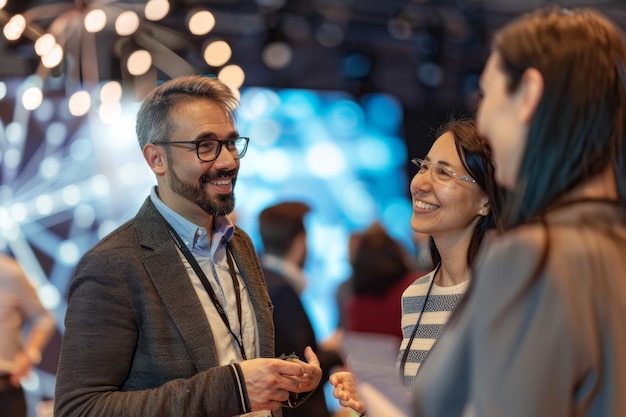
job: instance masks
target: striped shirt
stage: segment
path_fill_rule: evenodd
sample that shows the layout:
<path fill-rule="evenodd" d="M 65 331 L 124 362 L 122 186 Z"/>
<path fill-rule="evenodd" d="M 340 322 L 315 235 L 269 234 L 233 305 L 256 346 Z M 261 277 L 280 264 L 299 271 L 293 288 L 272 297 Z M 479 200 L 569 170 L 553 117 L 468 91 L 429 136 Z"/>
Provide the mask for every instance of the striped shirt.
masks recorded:
<path fill-rule="evenodd" d="M 439 336 L 452 311 L 465 292 L 469 284 L 469 280 L 453 286 L 441 287 L 434 283 L 429 295 L 428 291 L 437 269 L 418 279 L 405 290 L 402 297 L 402 318 L 401 322 L 403 337 L 397 361 L 398 369 L 401 365 L 401 360 L 410 341 L 409 350 L 404 368 L 404 379 L 405 385 L 409 386 L 414 379 L 422 362 Z M 419 325 L 414 339 L 410 342 L 415 326 L 419 319 Z M 423 318 L 418 319 L 423 308 Z"/>

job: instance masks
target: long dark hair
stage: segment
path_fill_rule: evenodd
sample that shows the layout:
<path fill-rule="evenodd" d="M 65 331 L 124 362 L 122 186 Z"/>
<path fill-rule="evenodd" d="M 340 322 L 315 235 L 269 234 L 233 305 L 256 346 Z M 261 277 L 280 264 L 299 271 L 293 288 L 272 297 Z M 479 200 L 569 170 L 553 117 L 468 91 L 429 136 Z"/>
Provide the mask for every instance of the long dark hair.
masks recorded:
<path fill-rule="evenodd" d="M 480 188 L 487 196 L 489 204 L 489 213 L 485 216 L 481 216 L 474 229 L 467 253 L 467 265 L 471 266 L 478 252 L 484 236 L 489 229 L 500 228 L 499 222 L 504 198 L 503 189 L 497 185 L 494 176 L 494 168 L 492 160 L 491 150 L 486 139 L 477 132 L 475 122 L 470 119 L 452 119 L 438 129 L 435 138 L 449 132 L 453 135 L 457 152 L 464 167 Z M 430 253 L 434 265 L 438 265 L 442 259 L 432 237 L 429 237 L 429 244 Z"/>
<path fill-rule="evenodd" d="M 624 201 L 626 194 L 626 159 L 623 136 L 626 132 L 626 76 L 625 72 L 626 50 L 621 31 L 604 17 L 591 10 L 569 10 L 550 8 L 526 14 L 504 27 L 494 38 L 493 48 L 501 57 L 501 68 L 508 76 L 508 88 L 511 93 L 516 90 L 526 69 L 534 68 L 542 74 L 544 85 L 543 93 L 530 125 L 525 152 L 518 175 L 518 184 L 507 207 L 504 222 L 506 228 L 514 227 L 539 216 L 579 184 L 601 173 L 609 166 L 613 166 L 620 199 Z"/>
<path fill-rule="evenodd" d="M 374 223 L 357 237 L 358 241 L 354 257 L 352 261 L 352 278 L 354 294 L 359 295 L 367 294 L 382 295 L 397 282 L 409 274 L 410 270 L 406 254 L 401 244 L 391 237 L 380 223 Z"/>

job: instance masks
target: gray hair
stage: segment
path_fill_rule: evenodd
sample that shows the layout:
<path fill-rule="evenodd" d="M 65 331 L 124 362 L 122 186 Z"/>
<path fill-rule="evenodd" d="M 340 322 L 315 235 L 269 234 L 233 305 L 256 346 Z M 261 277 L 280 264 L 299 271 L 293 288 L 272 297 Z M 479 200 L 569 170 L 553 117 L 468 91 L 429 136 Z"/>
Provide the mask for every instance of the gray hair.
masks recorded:
<path fill-rule="evenodd" d="M 191 75 L 172 79 L 153 89 L 143 103 L 137 115 L 136 132 L 141 150 L 148 144 L 161 141 L 167 141 L 170 135 L 172 126 L 170 118 L 171 112 L 178 104 L 200 99 L 210 101 L 218 105 L 234 120 L 238 101 L 229 87 L 217 78 L 198 75 Z"/>

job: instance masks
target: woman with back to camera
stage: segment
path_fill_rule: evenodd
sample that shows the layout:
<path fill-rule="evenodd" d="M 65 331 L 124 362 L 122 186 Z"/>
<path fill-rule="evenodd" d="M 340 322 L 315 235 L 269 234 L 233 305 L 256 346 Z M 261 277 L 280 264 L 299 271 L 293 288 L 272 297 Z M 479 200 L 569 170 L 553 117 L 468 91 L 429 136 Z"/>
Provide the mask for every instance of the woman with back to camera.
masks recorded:
<path fill-rule="evenodd" d="M 626 416 L 626 326 L 622 325 L 626 312 L 626 154 L 624 139 L 626 123 L 626 47 L 619 28 L 594 11 L 551 9 L 526 14 L 502 28 L 494 37 L 493 48 L 480 80 L 483 97 L 478 114 L 478 125 L 493 149 L 497 181 L 512 192 L 504 214 L 504 233 L 489 239 L 475 266 L 472 284 L 422 368 L 412 387 L 417 415 L 422 416 L 609 416 Z"/>
<path fill-rule="evenodd" d="M 347 323 L 345 329 L 349 332 L 359 332 L 390 335 L 396 338 L 396 348 L 398 348 L 402 339 L 400 324 L 402 312 L 399 301 L 404 290 L 418 277 L 424 275 L 412 270 L 408 255 L 401 244 L 392 237 L 381 223 L 375 222 L 359 234 L 352 234 L 352 240 L 358 240 L 351 260 L 352 270 L 351 282 L 352 288 L 352 293 L 347 302 Z"/>
<path fill-rule="evenodd" d="M 419 168 L 410 185 L 413 204 L 413 211 L 410 224 L 414 231 L 429 234 L 431 255 L 435 269 L 428 274 L 418 279 L 405 290 L 402 297 L 402 324 L 403 338 L 397 363 L 405 384 L 409 385 L 414 378 L 422 361 L 436 340 L 452 310 L 465 292 L 470 276 L 470 269 L 486 232 L 498 225 L 497 221 L 502 203 L 502 194 L 495 181 L 490 149 L 485 139 L 477 133 L 474 122 L 469 120 L 453 120 L 441 127 L 436 135 L 436 139 L 425 158 L 412 160 Z M 331 383 L 335 386 L 334 395 L 343 405 L 362 413 L 365 407 L 358 394 L 354 377 L 349 371 L 331 375 Z"/>

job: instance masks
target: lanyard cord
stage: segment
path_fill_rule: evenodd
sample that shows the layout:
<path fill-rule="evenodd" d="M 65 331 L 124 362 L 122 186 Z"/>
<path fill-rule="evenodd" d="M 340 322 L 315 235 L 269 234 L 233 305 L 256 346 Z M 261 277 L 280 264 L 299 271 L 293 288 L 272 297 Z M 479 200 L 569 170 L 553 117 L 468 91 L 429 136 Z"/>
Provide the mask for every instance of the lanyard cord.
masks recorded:
<path fill-rule="evenodd" d="M 209 282 L 208 279 L 188 247 L 184 244 L 179 236 L 167 221 L 163 219 L 166 223 L 168 231 L 177 246 L 181 251 L 195 272 L 209 296 L 217 311 L 228 330 L 232 335 L 238 346 L 243 360 L 247 359 L 243 342 L 242 331 L 242 307 L 239 282 L 235 274 L 233 261 L 230 248 L 227 244 L 226 255 L 229 268 L 229 273 L 232 279 L 236 300 L 240 330 L 239 335 L 235 334 L 231 327 L 227 316 L 221 303 Z"/>
<path fill-rule="evenodd" d="M 435 279 L 441 265 L 439 264 L 433 275 L 433 278 L 430 283 L 422 305 L 418 319 L 414 327 L 406 347 L 401 358 L 399 368 L 400 376 L 404 381 L 405 377 L 404 373 L 406 364 L 406 363 L 411 346 L 416 335 L 427 303 L 434 283 Z"/>

